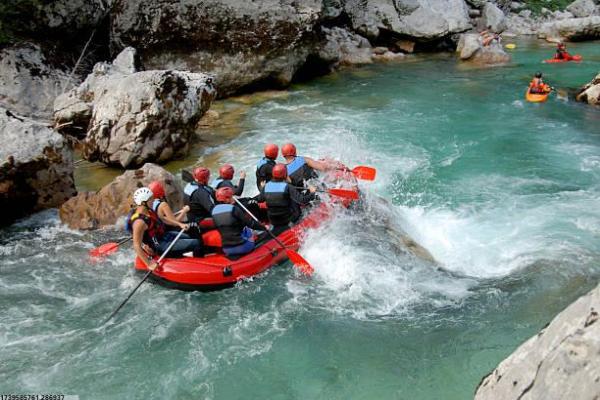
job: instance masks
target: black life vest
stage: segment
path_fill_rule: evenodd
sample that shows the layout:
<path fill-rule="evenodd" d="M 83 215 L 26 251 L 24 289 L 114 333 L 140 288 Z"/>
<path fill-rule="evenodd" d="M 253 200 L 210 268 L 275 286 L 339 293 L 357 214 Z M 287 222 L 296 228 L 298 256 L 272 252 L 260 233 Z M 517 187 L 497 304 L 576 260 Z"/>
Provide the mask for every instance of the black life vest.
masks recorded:
<path fill-rule="evenodd" d="M 138 213 L 135 209 L 129 213 L 125 228 L 131 233 L 133 230 L 133 224 L 137 219 L 141 219 L 147 226 L 147 228 L 144 232 L 142 242 L 148 245 L 154 249 L 158 247 L 159 243 L 166 231 L 166 226 L 152 209 L 148 209 L 148 215 Z"/>
<path fill-rule="evenodd" d="M 215 195 L 214 191 L 210 186 L 200 185 L 195 182 L 189 182 L 184 189 L 184 204 L 189 206 L 190 210 L 188 214 L 189 219 L 193 221 L 197 221 L 205 218 L 210 217 L 212 208 L 214 207 L 215 201 Z M 199 190 L 203 190 L 203 194 L 206 198 L 206 206 L 195 201 L 191 201 L 193 194 Z"/>
<path fill-rule="evenodd" d="M 264 156 L 257 164 L 256 169 L 256 178 L 257 188 L 262 191 L 261 182 L 267 182 L 271 181 L 272 177 L 272 169 L 276 164 L 275 160 L 270 159 Z"/>
<path fill-rule="evenodd" d="M 230 204 L 217 204 L 212 211 L 212 217 L 215 225 L 221 236 L 223 247 L 231 247 L 243 244 L 245 241 L 242 235 L 243 230 L 245 226 L 245 223 L 234 215 L 234 206 Z"/>
<path fill-rule="evenodd" d="M 275 226 L 286 225 L 293 219 L 294 214 L 293 205 L 290 196 L 287 182 L 283 181 L 270 181 L 265 186 L 263 191 L 267 207 L 267 213 L 270 223 Z"/>
<path fill-rule="evenodd" d="M 304 186 L 304 181 L 308 180 L 317 176 L 314 170 L 308 165 L 303 157 L 297 155 L 292 162 L 286 165 L 287 171 L 288 176 L 293 186 Z"/>

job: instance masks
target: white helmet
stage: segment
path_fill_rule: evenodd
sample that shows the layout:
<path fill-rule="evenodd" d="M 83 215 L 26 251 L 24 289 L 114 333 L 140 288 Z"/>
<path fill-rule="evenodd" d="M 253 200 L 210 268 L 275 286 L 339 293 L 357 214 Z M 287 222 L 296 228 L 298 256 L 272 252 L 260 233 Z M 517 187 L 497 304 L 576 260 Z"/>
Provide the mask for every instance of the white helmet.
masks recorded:
<path fill-rule="evenodd" d="M 134 192 L 133 197 L 135 204 L 138 205 L 138 206 L 152 198 L 153 194 L 153 193 L 149 188 L 145 187 L 140 187 L 142 188 L 139 188 Z"/>

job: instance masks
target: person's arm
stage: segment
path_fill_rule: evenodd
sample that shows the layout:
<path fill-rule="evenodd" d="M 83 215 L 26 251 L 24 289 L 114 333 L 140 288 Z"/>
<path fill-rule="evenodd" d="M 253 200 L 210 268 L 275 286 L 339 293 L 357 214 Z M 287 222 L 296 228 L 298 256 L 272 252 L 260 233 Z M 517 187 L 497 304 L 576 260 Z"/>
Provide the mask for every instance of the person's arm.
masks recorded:
<path fill-rule="evenodd" d="M 241 196 L 243 192 L 244 188 L 246 174 L 243 170 L 240 174 L 240 178 L 238 184 L 234 189 L 234 195 L 239 196 Z"/>
<path fill-rule="evenodd" d="M 310 158 L 308 157 L 304 157 L 305 161 L 306 161 L 307 165 L 315 170 L 322 171 L 326 171 L 331 169 L 330 164 L 322 161 L 318 161 Z"/>
<path fill-rule="evenodd" d="M 311 201 L 315 199 L 316 188 L 312 186 L 309 187 L 309 192 L 305 194 L 299 191 L 294 187 L 288 184 L 290 198 L 296 203 L 302 205 L 306 205 Z"/>
<path fill-rule="evenodd" d="M 155 261 L 146 254 L 142 248 L 142 243 L 143 235 L 147 227 L 146 223 L 139 219 L 133 222 L 133 246 L 137 256 L 141 259 L 148 269 L 153 270 L 159 265 Z"/>
<path fill-rule="evenodd" d="M 234 206 L 234 210 L 233 212 L 234 216 L 241 220 L 244 224 L 252 229 L 257 230 L 264 231 L 265 227 L 261 224 L 255 221 L 246 211 L 242 209 L 238 206 Z"/>
<path fill-rule="evenodd" d="M 164 201 L 160 203 L 158 210 L 159 218 L 167 224 L 171 226 L 176 226 L 182 229 L 187 229 L 187 225 L 181 222 L 182 215 L 184 216 L 186 215 L 182 212 L 178 218 L 173 213 L 170 206 L 167 202 Z"/>

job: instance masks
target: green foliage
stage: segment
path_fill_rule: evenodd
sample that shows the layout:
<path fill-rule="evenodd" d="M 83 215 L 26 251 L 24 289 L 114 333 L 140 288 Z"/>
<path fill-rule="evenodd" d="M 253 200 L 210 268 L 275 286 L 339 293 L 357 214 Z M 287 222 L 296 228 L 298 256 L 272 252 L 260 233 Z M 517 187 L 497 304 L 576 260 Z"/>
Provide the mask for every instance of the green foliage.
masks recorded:
<path fill-rule="evenodd" d="M 541 9 L 545 7 L 546 8 L 552 11 L 559 10 L 564 10 L 566 6 L 567 6 L 575 0 L 525 0 L 526 8 L 530 9 L 533 13 L 537 14 L 541 14 Z"/>

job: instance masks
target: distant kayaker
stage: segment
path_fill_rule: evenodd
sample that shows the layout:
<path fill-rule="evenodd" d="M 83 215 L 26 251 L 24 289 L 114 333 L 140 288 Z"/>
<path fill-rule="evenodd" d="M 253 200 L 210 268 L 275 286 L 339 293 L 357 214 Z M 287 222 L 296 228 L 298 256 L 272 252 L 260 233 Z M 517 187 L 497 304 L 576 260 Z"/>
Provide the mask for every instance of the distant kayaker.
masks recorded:
<path fill-rule="evenodd" d="M 308 187 L 308 193 L 303 193 L 291 184 L 285 181 L 288 176 L 286 165 L 282 164 L 277 164 L 273 167 L 272 174 L 272 180 L 266 184 L 261 195 L 261 201 L 265 200 L 267 207 L 267 214 L 269 221 L 273 226 L 272 232 L 277 235 L 292 226 L 301 217 L 301 207 L 306 205 L 316 198 L 315 194 L 316 188 L 312 186 Z"/>
<path fill-rule="evenodd" d="M 127 222 L 127 229 L 133 234 L 133 246 L 137 255 L 151 271 L 157 267 L 157 263 L 152 258 L 148 256 L 147 252 L 151 253 L 162 254 L 176 237 L 178 233 L 174 231 L 167 231 L 165 225 L 151 207 L 153 197 L 153 193 L 148 187 L 143 187 L 136 190 L 133 195 L 134 202 L 137 207 L 129 214 Z M 175 258 L 182 257 L 184 253 L 193 252 L 194 257 L 202 257 L 204 254 L 203 244 L 197 239 L 193 239 L 184 233 L 173 246 L 166 256 Z M 186 224 L 182 228 L 187 228 Z"/>
<path fill-rule="evenodd" d="M 184 189 L 184 202 L 190 209 L 188 213 L 188 221 L 200 223 L 203 219 L 211 217 L 211 212 L 215 204 L 215 194 L 214 189 L 209 186 L 208 183 L 210 176 L 210 172 L 207 168 L 199 167 L 193 170 L 192 175 L 195 181 L 188 183 Z"/>
<path fill-rule="evenodd" d="M 260 230 L 264 230 L 263 226 L 256 222 L 243 210 L 239 206 L 235 204 L 233 189 L 229 187 L 222 187 L 216 191 L 216 199 L 218 203 L 212 210 L 212 217 L 215 225 L 221 235 L 222 247 L 224 253 L 228 256 L 239 256 L 251 252 L 254 248 L 256 244 L 252 240 L 252 229 Z"/>
<path fill-rule="evenodd" d="M 256 172 L 256 182 L 258 190 L 261 191 L 266 183 L 271 180 L 272 174 L 272 170 L 275 165 L 279 150 L 277 145 L 273 144 L 268 144 L 264 146 L 264 157 L 257 163 Z"/>
<path fill-rule="evenodd" d="M 213 181 L 211 186 L 215 191 L 222 187 L 229 187 L 233 189 L 236 196 L 241 196 L 243 192 L 245 181 L 246 174 L 244 170 L 240 174 L 240 178 L 237 186 L 233 184 L 232 180 L 235 172 L 234 167 L 230 164 L 225 164 L 219 168 L 219 177 Z"/>
<path fill-rule="evenodd" d="M 551 87 L 545 83 L 543 81 L 543 76 L 541 72 L 537 72 L 532 80 L 529 85 L 529 92 L 533 94 L 545 94 L 550 92 L 551 91 Z"/>
<path fill-rule="evenodd" d="M 283 145 L 281 150 L 282 154 L 285 159 L 287 168 L 287 174 L 290 182 L 293 186 L 302 187 L 305 185 L 305 181 L 317 177 L 316 171 L 326 171 L 334 168 L 328 163 L 314 160 L 308 157 L 297 156 L 296 146 L 292 143 L 288 143 Z"/>
<path fill-rule="evenodd" d="M 556 52 L 554 56 L 554 59 L 563 60 L 570 60 L 571 58 L 570 54 L 567 52 L 565 43 L 559 42 L 557 46 Z"/>
<path fill-rule="evenodd" d="M 166 194 L 163 186 L 160 181 L 153 181 L 147 187 L 152 191 L 154 199 L 151 206 L 152 211 L 154 211 L 165 224 L 173 227 L 177 227 L 182 230 L 186 225 L 183 221 L 187 218 L 187 213 L 191 208 L 188 206 L 184 206 L 177 216 L 173 212 L 170 206 L 166 200 Z"/>

